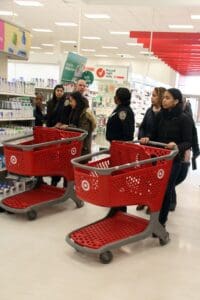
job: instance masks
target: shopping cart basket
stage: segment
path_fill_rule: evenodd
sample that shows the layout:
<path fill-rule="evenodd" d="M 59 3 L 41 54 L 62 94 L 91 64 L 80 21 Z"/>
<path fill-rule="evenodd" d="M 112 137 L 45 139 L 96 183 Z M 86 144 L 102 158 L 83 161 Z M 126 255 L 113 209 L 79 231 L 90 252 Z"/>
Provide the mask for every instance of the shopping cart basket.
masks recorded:
<path fill-rule="evenodd" d="M 77 198 L 74 192 L 74 174 L 73 167 L 70 160 L 81 155 L 82 143 L 87 134 L 86 132 L 80 129 L 73 129 L 61 130 L 53 128 L 35 127 L 33 131 L 33 136 L 26 136 L 22 138 L 29 137 L 28 141 L 20 143 L 20 140 L 16 139 L 9 140 L 4 143 L 4 151 L 7 171 L 11 174 L 18 175 L 22 186 L 23 178 L 32 178 L 32 184 L 22 190 L 16 188 L 14 192 L 3 199 L 0 203 L 0 207 L 10 213 L 26 213 L 29 220 L 34 220 L 37 216 L 37 212 L 40 208 L 60 203 L 70 198 L 76 203 L 77 207 L 81 207 L 84 203 Z M 67 181 L 67 189 L 60 188 L 41 183 L 41 176 L 63 176 Z"/>
<path fill-rule="evenodd" d="M 74 166 L 76 193 L 79 198 L 92 204 L 111 208 L 115 207 L 135 205 L 145 205 L 150 208 L 151 214 L 149 220 L 117 210 L 115 214 L 108 213 L 106 217 L 94 223 L 74 231 L 69 234 L 66 238 L 67 242 L 78 251 L 82 252 L 98 254 L 102 263 L 109 263 L 113 258 L 111 250 L 122 246 L 148 237 L 155 233 L 160 239 L 160 245 L 168 244 L 169 236 L 165 229 L 159 222 L 159 214 L 166 189 L 171 169 L 173 158 L 177 155 L 177 150 L 169 150 L 157 147 L 165 147 L 165 144 L 150 142 L 148 146 L 139 145 L 133 142 L 125 142 L 113 141 L 109 150 L 103 151 L 90 155 L 71 160 Z M 91 161 L 84 165 L 83 163 L 86 159 Z"/>

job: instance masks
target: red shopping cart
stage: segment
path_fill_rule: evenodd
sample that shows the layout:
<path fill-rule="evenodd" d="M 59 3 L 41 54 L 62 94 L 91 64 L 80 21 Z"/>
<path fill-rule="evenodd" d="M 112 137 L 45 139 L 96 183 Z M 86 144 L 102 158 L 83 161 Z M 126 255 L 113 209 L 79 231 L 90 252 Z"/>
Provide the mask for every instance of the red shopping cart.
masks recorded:
<path fill-rule="evenodd" d="M 78 158 L 71 160 L 74 166 L 76 193 L 79 198 L 92 204 L 111 208 L 115 207 L 135 205 L 145 205 L 150 208 L 151 214 L 149 220 L 120 211 L 117 211 L 114 215 L 109 212 L 106 217 L 94 223 L 71 232 L 66 238 L 67 242 L 78 251 L 82 252 L 98 254 L 102 263 L 109 263 L 113 257 L 111 250 L 136 241 L 146 238 L 154 233 L 160 238 L 160 245 L 168 244 L 169 236 L 165 229 L 159 222 L 158 218 L 171 169 L 173 158 L 177 155 L 177 150 L 172 151 L 157 147 L 166 146 L 165 144 L 150 142 L 148 146 L 141 145 L 131 142 L 125 142 L 113 141 L 109 150 L 105 150 L 98 153 Z M 87 159 L 91 161 L 85 165 L 83 161 Z"/>
<path fill-rule="evenodd" d="M 40 208 L 60 203 L 66 201 L 69 197 L 76 203 L 77 207 L 82 207 L 83 202 L 77 198 L 74 192 L 74 174 L 73 167 L 70 160 L 81 155 L 82 143 L 87 134 L 86 132 L 80 129 L 73 129 L 61 130 L 53 128 L 35 127 L 33 130 L 33 135 L 26 136 L 30 140 L 20 143 L 21 139 L 14 139 L 4 142 L 4 151 L 7 171 L 13 176 L 13 174 L 18 178 L 14 189 L 11 194 L 4 197 L 0 203 L 0 207 L 6 211 L 12 213 L 26 213 L 29 220 L 33 220 L 37 218 L 37 212 Z M 66 189 L 52 186 L 42 183 L 41 178 L 43 176 L 63 176 L 68 182 Z"/>

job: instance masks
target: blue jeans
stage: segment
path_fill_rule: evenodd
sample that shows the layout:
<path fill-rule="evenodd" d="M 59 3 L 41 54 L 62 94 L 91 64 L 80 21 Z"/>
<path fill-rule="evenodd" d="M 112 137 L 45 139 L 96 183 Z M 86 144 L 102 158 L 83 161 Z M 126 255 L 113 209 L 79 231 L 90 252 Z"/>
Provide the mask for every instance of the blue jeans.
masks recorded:
<path fill-rule="evenodd" d="M 172 196 L 175 192 L 175 190 L 176 182 L 181 170 L 181 162 L 177 161 L 174 161 L 172 167 L 171 173 L 169 179 L 166 191 L 164 197 L 162 207 L 160 211 L 159 220 L 162 225 L 165 225 L 166 221 L 167 223 L 168 214 L 170 210 L 170 204 L 172 197 Z"/>

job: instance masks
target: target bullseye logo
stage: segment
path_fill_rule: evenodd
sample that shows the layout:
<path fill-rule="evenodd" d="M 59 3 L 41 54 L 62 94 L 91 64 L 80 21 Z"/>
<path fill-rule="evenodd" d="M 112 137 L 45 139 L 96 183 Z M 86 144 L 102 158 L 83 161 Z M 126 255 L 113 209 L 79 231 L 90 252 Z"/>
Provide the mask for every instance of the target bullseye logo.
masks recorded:
<path fill-rule="evenodd" d="M 164 175 L 165 175 L 165 171 L 163 169 L 159 169 L 161 170 L 158 170 L 157 175 L 158 179 L 163 179 Z"/>
<path fill-rule="evenodd" d="M 10 163 L 14 165 L 18 164 L 17 163 L 17 159 L 16 156 L 12 155 L 10 158 Z"/>
<path fill-rule="evenodd" d="M 71 150 L 71 155 L 73 155 L 73 156 L 77 154 L 77 150 L 74 146 Z"/>
<path fill-rule="evenodd" d="M 83 180 L 81 185 L 83 190 L 85 191 L 89 191 L 90 189 L 90 184 L 87 180 Z"/>

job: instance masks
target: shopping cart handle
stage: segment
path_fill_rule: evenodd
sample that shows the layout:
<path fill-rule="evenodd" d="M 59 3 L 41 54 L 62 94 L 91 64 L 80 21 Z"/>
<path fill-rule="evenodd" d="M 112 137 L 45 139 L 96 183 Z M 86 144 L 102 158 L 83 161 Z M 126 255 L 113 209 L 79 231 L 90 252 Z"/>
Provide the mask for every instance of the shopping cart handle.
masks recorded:
<path fill-rule="evenodd" d="M 66 129 L 69 131 L 74 131 L 83 133 L 81 135 L 77 137 L 67 138 L 62 138 L 58 140 L 56 140 L 40 143 L 29 145 L 18 145 L 10 143 L 11 141 L 15 141 L 19 140 L 19 138 L 15 139 L 8 140 L 2 144 L 9 147 L 17 148 L 15 149 L 20 149 L 25 151 L 29 151 L 38 148 L 40 148 L 53 145 L 60 144 L 70 143 L 74 141 L 80 141 L 84 140 L 88 133 L 84 130 L 80 129 Z M 20 140 L 23 138 L 29 137 L 33 137 L 33 135 L 28 135 L 30 136 L 25 136 L 21 137 Z"/>
<path fill-rule="evenodd" d="M 169 144 L 154 141 L 150 141 L 146 144 L 150 146 L 162 147 L 167 149 L 167 145 Z M 135 140 L 137 141 L 133 141 L 133 143 L 140 143 L 141 145 L 140 140 Z M 178 150 L 178 147 L 176 146 L 175 145 L 173 150 Z"/>
<path fill-rule="evenodd" d="M 152 163 L 163 160 L 172 160 L 178 153 L 178 148 L 174 150 L 171 150 L 169 154 L 164 155 L 147 159 L 140 161 L 133 162 L 113 167 L 107 168 L 101 168 L 90 166 L 83 164 L 86 161 L 90 160 L 94 157 L 99 156 L 103 154 L 109 154 L 109 150 L 106 150 L 87 155 L 79 157 L 80 158 L 75 158 L 71 161 L 74 166 L 78 168 L 83 169 L 94 172 L 101 175 L 110 175 L 111 173 L 129 168 L 135 167 L 139 167 L 139 166 Z M 150 143 L 155 146 L 159 144 L 159 146 L 166 147 L 166 144 L 154 142 Z M 131 144 L 135 143 L 139 143 L 139 141 L 128 141 L 124 143 L 128 143 Z"/>

